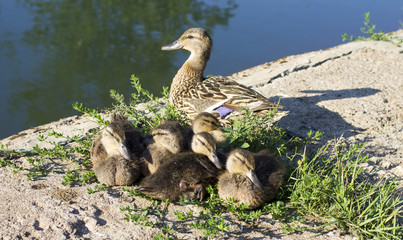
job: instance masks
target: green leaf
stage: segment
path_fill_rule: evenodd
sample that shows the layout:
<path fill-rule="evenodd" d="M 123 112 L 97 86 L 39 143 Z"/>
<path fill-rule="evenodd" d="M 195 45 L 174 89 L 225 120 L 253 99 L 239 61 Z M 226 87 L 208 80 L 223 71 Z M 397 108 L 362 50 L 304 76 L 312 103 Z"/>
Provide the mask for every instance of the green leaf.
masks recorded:
<path fill-rule="evenodd" d="M 249 148 L 250 147 L 249 143 L 246 142 L 244 143 L 239 147 L 246 149 L 244 148 Z"/>

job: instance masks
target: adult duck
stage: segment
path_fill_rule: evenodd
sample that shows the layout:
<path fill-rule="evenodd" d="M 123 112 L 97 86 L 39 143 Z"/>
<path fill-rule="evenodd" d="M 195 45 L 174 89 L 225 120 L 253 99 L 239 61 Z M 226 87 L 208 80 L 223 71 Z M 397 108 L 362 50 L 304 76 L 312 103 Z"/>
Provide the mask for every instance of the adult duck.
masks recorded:
<path fill-rule="evenodd" d="M 240 111 L 244 106 L 255 112 L 266 112 L 274 108 L 282 108 L 279 105 L 268 100 L 263 96 L 257 92 L 243 85 L 222 76 L 214 76 L 207 79 L 203 77 L 203 73 L 210 56 L 212 45 L 212 40 L 206 30 L 201 28 L 190 28 L 184 32 L 180 38 L 172 43 L 162 47 L 162 50 L 168 50 L 185 49 L 191 52 L 190 56 L 179 70 L 175 76 L 170 87 L 169 102 L 186 114 L 188 118 L 193 119 L 199 112 L 209 112 L 226 119 L 232 111 Z"/>

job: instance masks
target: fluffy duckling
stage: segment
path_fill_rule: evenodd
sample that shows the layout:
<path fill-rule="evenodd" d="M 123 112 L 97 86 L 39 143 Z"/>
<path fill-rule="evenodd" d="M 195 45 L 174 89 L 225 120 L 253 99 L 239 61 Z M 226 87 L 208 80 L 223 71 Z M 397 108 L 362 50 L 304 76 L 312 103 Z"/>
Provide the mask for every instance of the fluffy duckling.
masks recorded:
<path fill-rule="evenodd" d="M 214 137 L 210 134 L 206 132 L 201 132 L 196 134 L 195 134 L 192 139 L 191 146 L 192 151 L 196 153 L 202 154 L 208 157 L 214 164 L 218 169 L 222 169 L 223 167 L 220 160 L 219 159 L 216 154 L 217 149 L 216 146 L 216 141 Z"/>
<path fill-rule="evenodd" d="M 171 201 L 177 201 L 181 198 L 186 199 L 192 199 L 199 200 L 203 199 L 205 192 L 205 188 L 207 185 L 216 183 L 220 171 L 213 162 L 216 157 L 213 153 L 215 149 L 215 142 L 213 137 L 207 133 L 198 133 L 193 137 L 192 144 L 191 143 L 193 152 L 183 152 L 174 155 L 158 168 L 155 173 L 146 177 L 141 181 L 139 186 L 136 191 L 142 192 L 144 194 L 153 198 L 161 200 L 169 199 Z"/>
<path fill-rule="evenodd" d="M 148 145 L 146 149 L 143 153 L 141 158 L 142 164 L 142 172 L 145 177 L 156 172 L 160 165 L 174 154 L 181 152 L 185 150 L 187 146 L 186 139 L 186 131 L 178 122 L 172 121 L 166 121 L 151 131 L 152 141 Z"/>
<path fill-rule="evenodd" d="M 222 198 L 226 199 L 233 198 L 240 203 L 248 204 L 250 209 L 256 208 L 262 205 L 262 204 L 275 198 L 278 189 L 283 183 L 285 172 L 285 166 L 272 155 L 266 151 L 262 151 L 258 153 L 254 154 L 246 150 L 236 149 L 229 154 L 226 165 L 227 171 L 219 177 L 217 188 L 218 188 L 218 195 Z"/>
<path fill-rule="evenodd" d="M 113 186 L 116 185 L 129 185 L 136 181 L 140 174 L 140 165 L 138 156 L 140 155 L 144 148 L 143 143 L 143 137 L 124 116 L 119 113 L 114 113 L 111 117 L 111 122 L 94 140 L 90 150 L 90 154 L 94 172 L 99 182 Z"/>
<path fill-rule="evenodd" d="M 255 112 L 266 112 L 274 108 L 282 108 L 279 105 L 268 100 L 263 96 L 257 92 L 245 86 L 221 76 L 216 76 L 205 79 L 203 75 L 204 70 L 209 59 L 212 47 L 212 40 L 206 30 L 201 28 L 190 28 L 184 32 L 180 38 L 173 43 L 163 46 L 161 50 L 168 50 L 185 49 L 191 52 L 190 56 L 178 71 L 173 80 L 170 89 L 169 102 L 185 113 L 190 119 L 194 119 L 199 112 L 209 112 L 217 114 L 221 117 L 220 121 L 228 116 L 233 111 L 238 111 L 243 107 L 247 107 Z"/>
<path fill-rule="evenodd" d="M 200 112 L 193 121 L 192 124 L 192 130 L 194 133 L 207 132 L 211 134 L 214 138 L 218 144 L 223 144 L 226 140 L 227 139 L 223 136 L 223 132 L 224 133 L 220 127 L 220 123 L 216 116 L 210 113 L 206 112 Z"/>
<path fill-rule="evenodd" d="M 103 163 L 98 165 L 94 166 L 93 170 L 99 182 L 111 186 L 123 186 L 132 184 L 139 178 L 141 170 L 138 162 L 131 159 L 127 159 L 119 154 L 113 154 L 115 155 L 110 155 L 105 159 Z"/>

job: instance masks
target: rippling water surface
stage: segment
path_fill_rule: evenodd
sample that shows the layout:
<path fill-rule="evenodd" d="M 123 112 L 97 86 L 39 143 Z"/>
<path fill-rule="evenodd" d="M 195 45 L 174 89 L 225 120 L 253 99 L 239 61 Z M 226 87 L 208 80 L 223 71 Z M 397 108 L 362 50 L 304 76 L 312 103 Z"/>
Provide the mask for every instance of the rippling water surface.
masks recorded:
<path fill-rule="evenodd" d="M 184 30 L 190 27 L 203 27 L 208 29 L 214 41 L 214 46 L 211 58 L 205 74 L 226 75 L 289 55 L 331 47 L 342 43 L 341 35 L 345 33 L 356 36 L 363 35 L 359 30 L 363 26 L 364 12 L 370 12 L 371 23 L 376 24 L 376 30 L 394 31 L 402 27 L 403 17 L 403 0 L 371 0 L 296 0 L 282 1 L 278 0 L 230 1 L 214 0 L 208 1 L 186 0 L 150 0 L 146 1 L 92 0 L 71 1 L 67 0 L 46 1 L 42 0 L 28 0 L 10 1 L 0 1 L 0 139 L 24 129 L 78 113 L 70 106 L 76 102 L 82 102 L 85 106 L 101 109 L 112 105 L 108 90 L 113 89 L 128 96 L 132 90 L 129 83 L 130 75 L 134 73 L 140 77 L 143 87 L 159 96 L 163 86 L 169 86 L 172 78 L 189 54 L 183 50 L 166 52 L 159 49 L 162 45 L 176 40 Z"/>

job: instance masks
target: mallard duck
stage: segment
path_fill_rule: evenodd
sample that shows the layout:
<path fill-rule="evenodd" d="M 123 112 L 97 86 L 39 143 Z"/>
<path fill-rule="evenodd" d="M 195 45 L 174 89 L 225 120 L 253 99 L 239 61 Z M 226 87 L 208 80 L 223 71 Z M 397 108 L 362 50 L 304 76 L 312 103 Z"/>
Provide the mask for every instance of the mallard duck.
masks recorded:
<path fill-rule="evenodd" d="M 141 158 L 142 166 L 142 172 L 144 176 L 146 176 L 155 172 L 161 164 L 174 154 L 184 151 L 187 147 L 186 131 L 178 122 L 172 121 L 165 121 L 157 127 L 151 131 L 152 140 L 148 143 L 147 147 L 143 153 Z"/>
<path fill-rule="evenodd" d="M 136 130 L 133 126 L 124 116 L 119 113 L 112 114 L 110 123 L 95 139 L 92 144 L 90 151 L 91 160 L 93 165 L 93 169 L 98 180 L 102 183 L 110 185 L 129 185 L 136 181 L 140 174 L 140 166 L 139 157 L 144 148 L 143 141 L 143 137 L 140 131 Z"/>
<path fill-rule="evenodd" d="M 250 209 L 256 208 L 262 205 L 262 204 L 275 198 L 278 189 L 282 184 L 284 179 L 285 171 L 284 165 L 268 152 L 264 151 L 254 154 L 246 150 L 236 149 L 229 154 L 226 165 L 227 171 L 219 177 L 217 188 L 218 188 L 218 195 L 222 198 L 227 199 L 234 198 L 239 203 L 243 203 L 248 204 Z"/>
<path fill-rule="evenodd" d="M 215 142 L 213 137 L 207 133 L 200 133 L 194 135 L 192 142 L 192 150 L 195 152 L 183 152 L 174 155 L 161 165 L 154 174 L 148 176 L 143 179 L 136 190 L 148 196 L 161 200 L 167 199 L 171 201 L 177 201 L 181 198 L 186 199 L 202 200 L 205 193 L 205 188 L 207 185 L 216 183 L 220 171 L 212 161 L 215 158 L 213 153 Z"/>
<path fill-rule="evenodd" d="M 164 46 L 160 49 L 165 50 L 185 49 L 191 52 L 190 56 L 178 71 L 173 80 L 170 89 L 169 102 L 182 111 L 186 113 L 189 119 L 193 119 L 199 112 L 209 112 L 218 115 L 222 118 L 227 117 L 231 111 L 239 111 L 243 108 L 246 107 L 255 112 L 266 112 L 274 108 L 282 108 L 279 105 L 268 100 L 263 96 L 257 92 L 243 85 L 222 76 L 214 76 L 207 79 L 203 77 L 203 73 L 210 56 L 212 45 L 212 40 L 206 30 L 201 28 L 190 28 L 184 32 L 180 38 L 172 43 Z"/>

